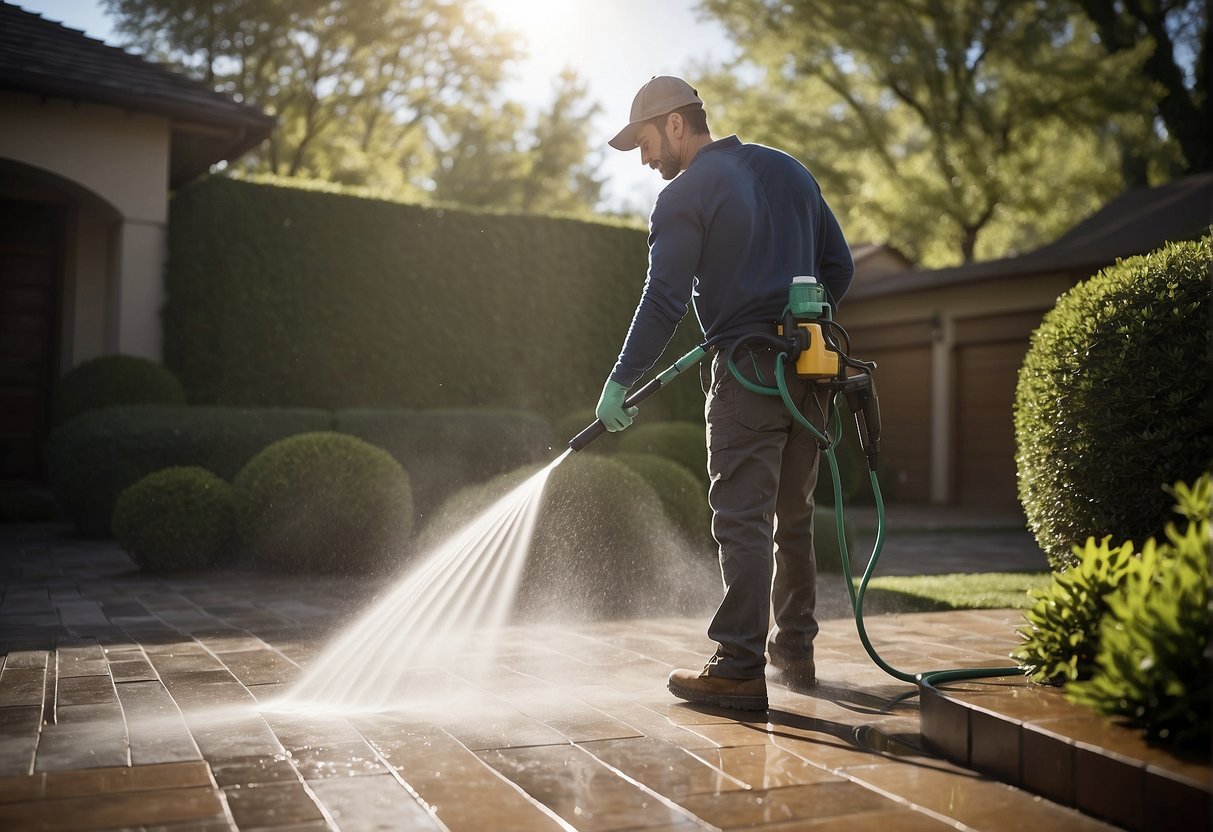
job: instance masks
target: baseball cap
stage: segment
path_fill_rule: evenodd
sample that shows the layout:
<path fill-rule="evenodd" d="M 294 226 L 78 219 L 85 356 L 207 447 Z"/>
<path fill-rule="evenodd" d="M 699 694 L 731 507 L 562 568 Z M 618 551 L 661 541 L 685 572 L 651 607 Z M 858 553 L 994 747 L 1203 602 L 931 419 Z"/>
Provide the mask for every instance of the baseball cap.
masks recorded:
<path fill-rule="evenodd" d="M 640 88 L 632 103 L 628 124 L 613 138 L 608 142 L 611 147 L 623 151 L 629 151 L 637 147 L 636 135 L 641 125 L 649 119 L 669 113 L 678 108 L 692 104 L 703 104 L 696 91 L 683 79 L 671 76 L 655 76 Z"/>

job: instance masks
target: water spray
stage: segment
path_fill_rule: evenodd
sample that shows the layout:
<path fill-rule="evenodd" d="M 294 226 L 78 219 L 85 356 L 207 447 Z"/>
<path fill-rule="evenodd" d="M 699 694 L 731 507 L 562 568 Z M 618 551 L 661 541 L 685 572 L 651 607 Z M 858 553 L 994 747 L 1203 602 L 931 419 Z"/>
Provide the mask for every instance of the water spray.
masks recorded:
<path fill-rule="evenodd" d="M 894 678 L 929 688 L 949 681 L 1024 674 L 1025 668 L 1017 666 L 968 668 L 929 671 L 913 674 L 896 669 L 883 660 L 870 642 L 861 615 L 867 586 L 879 560 L 885 533 L 885 509 L 877 475 L 881 427 L 879 401 L 873 376 L 877 364 L 852 358 L 849 335 L 834 319 L 824 288 L 812 276 L 797 276 L 791 283 L 788 302 L 774 331 L 758 331 L 735 339 L 727 351 L 728 370 L 742 386 L 754 393 L 780 397 L 796 421 L 810 431 L 827 460 L 832 480 L 837 534 L 843 571 L 861 643 L 876 665 Z M 840 396 L 853 416 L 867 464 L 869 479 L 877 510 L 877 531 L 872 553 L 858 587 L 853 579 L 846 539 L 841 480 L 835 450 L 842 435 Z M 792 400 L 785 376 L 790 365 L 798 378 L 806 379 L 829 394 L 822 426 L 815 425 Z M 663 372 L 626 398 L 623 406 L 633 406 L 657 392 L 685 370 L 699 363 L 715 345 L 710 340 L 689 351 Z M 735 358 L 742 347 L 766 346 L 775 351 L 775 386 L 748 379 L 739 369 Z M 601 420 L 596 420 L 567 443 L 572 451 L 580 451 L 607 431 Z"/>

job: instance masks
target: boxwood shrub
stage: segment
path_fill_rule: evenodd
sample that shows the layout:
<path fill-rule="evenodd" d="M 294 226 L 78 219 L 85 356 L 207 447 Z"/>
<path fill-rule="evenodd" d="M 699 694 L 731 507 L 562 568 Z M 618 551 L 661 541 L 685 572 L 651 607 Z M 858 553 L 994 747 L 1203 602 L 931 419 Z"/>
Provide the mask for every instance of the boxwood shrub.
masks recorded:
<path fill-rule="evenodd" d="M 141 357 L 126 355 L 106 355 L 86 361 L 67 371 L 53 386 L 50 405 L 52 425 L 59 425 L 84 412 L 114 405 L 149 403 L 168 404 L 186 404 L 186 394 L 183 385 L 174 374 L 157 362 Z"/>
<path fill-rule="evenodd" d="M 522 618 L 611 618 L 702 612 L 719 601 L 719 572 L 700 552 L 687 552 L 653 489 L 637 474 L 615 459 L 593 454 L 574 454 L 551 472 L 544 490 L 530 550 L 515 603 L 515 614 Z M 458 492 L 440 508 L 420 538 L 420 548 L 429 549 L 538 469 L 533 465 Z"/>
<path fill-rule="evenodd" d="M 426 515 L 457 490 L 522 466 L 553 458 L 551 429 L 546 420 L 535 414 L 517 410 L 454 408 L 423 410 L 383 409 L 350 409 L 337 411 L 334 416 L 334 428 L 387 450 L 409 473 L 415 511 L 418 517 Z"/>
<path fill-rule="evenodd" d="M 668 421 L 651 423 L 635 424 L 621 433 L 619 451 L 623 453 L 644 453 L 655 454 L 675 461 L 706 483 L 707 479 L 707 450 L 704 424 L 687 421 Z"/>
<path fill-rule="evenodd" d="M 203 468 L 195 466 L 176 466 L 149 474 L 121 492 L 115 507 L 113 525 L 115 538 L 145 571 L 160 573 L 200 570 L 230 559 L 235 522 L 233 489 L 229 483 Z"/>
<path fill-rule="evenodd" d="M 272 442 L 297 433 L 328 429 L 331 417 L 322 410 L 233 408 L 159 405 L 112 406 L 88 412 L 54 430 L 47 443 L 47 477 L 64 511 L 83 535 L 108 536 L 115 504 L 122 491 L 144 476 L 167 467 L 198 465 L 229 481 L 249 459 Z"/>
<path fill-rule="evenodd" d="M 234 478 L 237 524 L 241 552 L 253 566 L 288 572 L 356 574 L 374 572 L 395 565 L 408 555 L 413 516 L 408 474 L 388 452 L 347 434 L 325 431 L 299 434 L 275 442 L 253 457 Z"/>
<path fill-rule="evenodd" d="M 711 536 L 711 524 L 712 512 L 707 499 L 707 484 L 678 463 L 670 459 L 653 454 L 639 454 L 619 453 L 610 458 L 622 464 L 645 480 L 654 490 L 661 502 L 666 514 L 692 545 L 715 552 L 715 544 Z"/>
<path fill-rule="evenodd" d="M 1158 251 L 1119 262 L 1064 294 L 1033 335 L 1018 381 L 1015 410 L 1019 495 L 1035 537 L 1056 570 L 1075 562 L 1071 547 L 1090 537 L 1138 541 L 1162 531 L 1169 509 L 1157 483 L 1194 479 L 1213 460 L 1213 435 L 1207 405 L 1211 382 L 1209 347 L 1211 239 L 1172 244 Z"/>

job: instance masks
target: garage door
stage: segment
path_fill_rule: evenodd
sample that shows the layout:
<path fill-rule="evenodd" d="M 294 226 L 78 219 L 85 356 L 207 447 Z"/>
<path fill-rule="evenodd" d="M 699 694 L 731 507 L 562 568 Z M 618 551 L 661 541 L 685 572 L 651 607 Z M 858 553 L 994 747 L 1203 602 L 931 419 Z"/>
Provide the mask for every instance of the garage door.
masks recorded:
<path fill-rule="evenodd" d="M 1018 507 L 1016 476 L 1013 408 L 1018 371 L 1024 360 L 1028 345 L 1026 338 L 1021 341 L 961 345 L 956 349 L 956 484 L 955 499 L 962 505 L 993 507 Z"/>

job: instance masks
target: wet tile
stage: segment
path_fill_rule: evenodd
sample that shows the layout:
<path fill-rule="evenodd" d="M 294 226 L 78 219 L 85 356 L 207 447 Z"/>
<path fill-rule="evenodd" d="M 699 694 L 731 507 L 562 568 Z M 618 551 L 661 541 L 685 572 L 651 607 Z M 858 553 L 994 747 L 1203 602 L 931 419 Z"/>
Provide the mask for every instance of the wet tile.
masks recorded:
<path fill-rule="evenodd" d="M 301 782 L 282 782 L 278 783 L 227 787 L 223 791 L 235 822 L 239 828 L 278 827 L 325 821 L 321 810 Z"/>
<path fill-rule="evenodd" d="M 0 707 L 42 705 L 47 672 L 45 668 L 31 667 L 6 667 L 0 673 Z"/>
<path fill-rule="evenodd" d="M 58 706 L 83 705 L 95 705 L 115 702 L 117 698 L 112 679 L 107 675 L 100 676 L 77 676 L 58 679 L 56 697 Z"/>
<path fill-rule="evenodd" d="M 1021 781 L 1021 759 L 1022 747 L 1020 723 L 973 707 L 969 712 L 970 748 L 970 766 L 978 771 L 991 776 L 1008 785 L 1019 785 Z"/>
<path fill-rule="evenodd" d="M 968 765 L 970 748 L 969 709 L 940 691 L 924 687 L 921 696 L 922 735 L 928 748 L 961 765 Z"/>
<path fill-rule="evenodd" d="M 36 829 L 42 832 L 85 832 L 89 830 L 123 828 L 197 820 L 221 820 L 225 815 L 217 790 L 200 787 L 109 795 L 92 795 L 23 803 L 0 804 L 0 829 Z"/>
<path fill-rule="evenodd" d="M 59 646 L 57 653 L 57 673 L 60 678 L 90 675 L 103 675 L 107 673 L 108 664 L 102 647 L 94 641 L 85 641 L 72 644 Z"/>
<path fill-rule="evenodd" d="M 1041 731 L 1031 724 L 1022 727 L 1022 763 L 1023 785 L 1027 790 L 1064 805 L 1074 805 L 1075 746 L 1066 739 L 1050 733 Z"/>
<path fill-rule="evenodd" d="M 110 673 L 115 682 L 134 682 L 159 680 L 159 676 L 149 662 L 144 658 L 116 661 L 111 656 L 109 664 Z"/>
<path fill-rule="evenodd" d="M 300 674 L 299 666 L 275 651 L 263 649 L 246 651 L 219 653 L 218 657 L 233 675 L 242 683 L 247 685 L 294 681 Z"/>
<path fill-rule="evenodd" d="M 1143 800 L 1145 792 L 1145 768 L 1079 745 L 1075 748 L 1075 805 L 1084 812 L 1130 829 L 1142 829 L 1147 812 Z"/>
<path fill-rule="evenodd" d="M 217 784 L 222 787 L 235 786 L 247 786 L 273 783 L 298 782 L 300 777 L 294 768 L 289 757 L 285 752 L 279 755 L 235 757 L 222 761 L 211 762 L 210 768 Z"/>
<path fill-rule="evenodd" d="M 358 721 L 358 727 L 368 741 L 433 810 L 451 832 L 479 832 L 488 828 L 500 832 L 539 832 L 558 829 L 559 825 L 546 809 L 499 776 L 478 757 L 441 730 L 429 725 L 405 725 L 396 720 L 367 718 Z M 467 795 L 476 795 L 477 799 L 469 800 Z"/>
<path fill-rule="evenodd" d="M 841 781 L 842 778 L 782 748 L 772 745 L 760 746 L 730 747 L 711 750 L 697 750 L 691 753 L 728 776 L 754 789 L 771 789 L 789 786 Z"/>
<path fill-rule="evenodd" d="M 612 768 L 653 791 L 672 798 L 696 793 L 738 790 L 748 788 L 745 783 L 684 750 L 664 741 L 645 737 L 583 743 L 578 746 Z"/>
<path fill-rule="evenodd" d="M 520 713 L 497 711 L 478 717 L 442 726 L 469 749 L 476 751 L 498 748 L 513 748 L 544 745 L 568 745 L 568 740 L 557 731 Z"/>
<path fill-rule="evenodd" d="M 907 807 L 881 811 L 851 813 L 827 818 L 799 819 L 786 823 L 777 823 L 758 827 L 764 832 L 792 832 L 797 829 L 806 832 L 949 832 L 957 827 Z"/>
<path fill-rule="evenodd" d="M 1213 782 L 1194 783 L 1185 778 L 1174 778 L 1169 773 L 1153 769 L 1147 769 L 1146 774 L 1145 804 L 1151 824 L 1157 829 L 1175 829 L 1196 830 L 1213 824 Z"/>
<path fill-rule="evenodd" d="M 32 651 L 12 651 L 3 658 L 3 669 L 46 669 L 50 654 L 47 650 L 34 650 Z"/>
<path fill-rule="evenodd" d="M 336 777 L 372 776 L 384 774 L 387 770 L 375 751 L 360 737 L 358 741 L 289 749 L 294 765 L 305 780 L 312 781 Z"/>
<path fill-rule="evenodd" d="M 0 776 L 27 775 L 32 772 L 36 749 L 42 724 L 43 709 L 40 701 L 37 705 L 4 707 L 0 709 Z"/>
<path fill-rule="evenodd" d="M 680 805 L 709 824 L 722 828 L 750 827 L 770 824 L 809 820 L 890 808 L 895 804 L 887 798 L 853 783 L 840 781 L 762 790 L 750 790 L 691 796 L 677 800 Z"/>
<path fill-rule="evenodd" d="M 200 752 L 175 702 L 159 681 L 119 683 L 116 688 L 125 716 L 132 764 L 139 765 L 200 759 Z"/>
<path fill-rule="evenodd" d="M 672 809 L 647 792 L 638 788 L 586 753 L 572 745 L 483 751 L 480 755 L 483 760 L 577 829 L 587 832 L 680 823 L 686 820 L 686 816 Z"/>
<path fill-rule="evenodd" d="M 328 779 L 312 783 L 311 788 L 339 828 L 345 830 L 432 830 L 446 832 L 446 828 L 391 775 L 386 773 L 374 776 Z"/>
<path fill-rule="evenodd" d="M 22 802 L 40 799 L 44 796 L 45 774 L 6 776 L 0 777 L 0 803 Z"/>
<path fill-rule="evenodd" d="M 123 766 L 129 763 L 129 755 L 126 728 L 121 707 L 115 702 L 108 704 L 63 706 L 56 709 L 57 723 L 43 726 L 39 740 L 35 760 L 35 771 L 47 771 L 112 766 Z"/>
<path fill-rule="evenodd" d="M 1077 811 L 1046 802 L 1027 792 L 999 783 L 943 761 L 906 765 L 893 762 L 847 768 L 846 774 L 856 782 L 887 794 L 899 795 L 907 802 L 972 828 L 1000 832 L 1017 832 L 1026 828 L 1041 832 L 1084 832 L 1109 829 L 1106 825 Z"/>
<path fill-rule="evenodd" d="M 51 772 L 45 775 L 45 795 L 48 799 L 180 788 L 213 786 L 208 767 L 202 762 L 190 762 L 139 766 L 101 768 L 67 772 Z"/>

